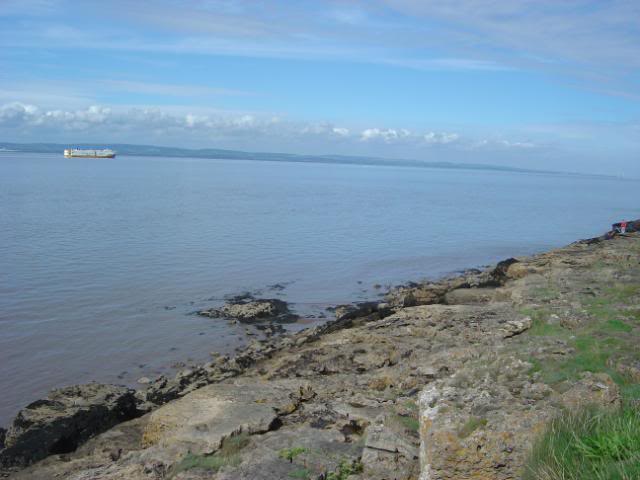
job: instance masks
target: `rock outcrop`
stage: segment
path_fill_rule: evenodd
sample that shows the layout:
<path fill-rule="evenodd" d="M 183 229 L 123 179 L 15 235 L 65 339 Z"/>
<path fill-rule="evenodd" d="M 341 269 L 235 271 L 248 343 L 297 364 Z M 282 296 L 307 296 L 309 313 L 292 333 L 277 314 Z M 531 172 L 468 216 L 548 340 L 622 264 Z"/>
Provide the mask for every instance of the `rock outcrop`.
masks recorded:
<path fill-rule="evenodd" d="M 134 391 L 128 388 L 101 384 L 89 384 L 53 390 L 46 399 L 37 401 L 29 405 L 20 412 L 6 432 L 4 440 L 4 448 L 0 452 L 0 464 L 5 467 L 16 466 L 24 466 L 52 454 L 62 454 L 72 452 L 80 445 L 91 437 L 108 429 L 119 423 L 140 416 Z"/>
<path fill-rule="evenodd" d="M 287 303 L 279 299 L 256 299 L 250 298 L 230 302 L 225 304 L 221 309 L 214 308 L 198 312 L 199 315 L 206 316 L 213 318 L 222 318 L 220 317 L 235 319 L 242 322 L 271 321 L 284 322 L 295 321 L 298 317 L 292 314 L 289 310 Z"/>
<path fill-rule="evenodd" d="M 299 383 L 284 381 L 261 382 L 251 381 L 240 381 L 231 383 L 214 384 L 199 389 L 180 399 L 165 405 L 149 414 L 144 430 L 141 447 L 160 447 L 165 453 L 169 452 L 177 459 L 188 453 L 209 455 L 220 449 L 224 439 L 235 434 L 243 433 L 250 434 L 267 432 L 278 426 L 279 415 L 292 413 L 297 409 L 306 389 Z"/>

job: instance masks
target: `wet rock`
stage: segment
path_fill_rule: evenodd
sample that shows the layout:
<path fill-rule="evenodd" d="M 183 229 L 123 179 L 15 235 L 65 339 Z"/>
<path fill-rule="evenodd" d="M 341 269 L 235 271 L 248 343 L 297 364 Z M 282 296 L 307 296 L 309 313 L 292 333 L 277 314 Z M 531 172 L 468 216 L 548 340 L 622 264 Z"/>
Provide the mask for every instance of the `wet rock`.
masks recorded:
<path fill-rule="evenodd" d="M 253 300 L 226 303 L 221 309 L 210 309 L 199 312 L 200 315 L 214 318 L 218 318 L 222 317 L 236 319 L 242 322 L 269 321 L 294 321 L 298 318 L 290 313 L 287 303 L 279 299 L 251 299 Z"/>
<path fill-rule="evenodd" d="M 147 377 L 142 377 L 138 379 L 137 382 L 138 383 L 142 385 L 147 385 L 151 383 L 151 380 Z"/>
<path fill-rule="evenodd" d="M 121 422 L 140 415 L 134 391 L 125 387 L 93 383 L 53 390 L 45 399 L 34 402 L 19 412 L 6 433 L 5 447 L 0 453 L 0 466 L 24 466 L 52 454 L 60 454 L 72 452 L 81 444 L 94 435 L 104 431 Z"/>
<path fill-rule="evenodd" d="M 150 402 L 157 405 L 161 405 L 178 397 L 180 390 L 179 385 L 175 382 L 170 381 L 166 376 L 160 375 L 150 384 L 145 397 L 146 401 Z"/>
<path fill-rule="evenodd" d="M 339 305 L 335 307 L 335 315 L 337 321 L 352 320 L 361 317 L 365 317 L 374 314 L 385 314 L 387 309 L 386 305 L 376 302 L 362 302 L 362 303 L 343 305 Z"/>
<path fill-rule="evenodd" d="M 514 258 L 509 258 L 498 263 L 494 269 L 491 272 L 489 276 L 489 281 L 487 282 L 487 286 L 493 286 L 497 287 L 502 285 L 509 279 L 508 272 L 510 267 L 520 261 Z"/>
<path fill-rule="evenodd" d="M 447 278 L 437 282 L 426 282 L 418 284 L 414 283 L 394 288 L 385 296 L 386 300 L 392 308 L 403 308 L 421 305 L 426 305 L 441 304 L 445 303 L 445 295 L 450 292 L 457 289 L 467 289 L 471 287 L 482 287 L 491 285 L 485 285 L 479 280 L 475 278 L 478 275 L 467 275 L 459 277 Z"/>

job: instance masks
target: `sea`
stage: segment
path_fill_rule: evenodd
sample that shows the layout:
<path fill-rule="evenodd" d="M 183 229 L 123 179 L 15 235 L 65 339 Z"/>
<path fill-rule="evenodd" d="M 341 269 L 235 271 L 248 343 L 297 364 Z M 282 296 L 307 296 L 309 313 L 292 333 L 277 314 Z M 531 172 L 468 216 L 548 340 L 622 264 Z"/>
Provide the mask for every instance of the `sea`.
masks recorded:
<path fill-rule="evenodd" d="M 302 319 L 286 328 L 296 330 L 327 321 L 335 304 L 377 299 L 392 285 L 450 275 L 465 269 L 485 266 L 508 257 L 532 254 L 604 233 L 614 221 L 640 217 L 637 181 L 603 177 L 481 170 L 210 159 L 119 156 L 115 159 L 64 159 L 62 155 L 2 152 L 0 156 L 0 413 L 0 425 L 7 425 L 21 407 L 46 395 L 51 388 L 92 381 L 134 385 L 140 378 L 172 373 L 184 363 L 208 361 L 211 352 L 230 353 L 261 334 L 244 326 L 195 315 L 198 310 L 218 305 L 227 297 L 247 292 L 263 298 L 282 298 Z"/>

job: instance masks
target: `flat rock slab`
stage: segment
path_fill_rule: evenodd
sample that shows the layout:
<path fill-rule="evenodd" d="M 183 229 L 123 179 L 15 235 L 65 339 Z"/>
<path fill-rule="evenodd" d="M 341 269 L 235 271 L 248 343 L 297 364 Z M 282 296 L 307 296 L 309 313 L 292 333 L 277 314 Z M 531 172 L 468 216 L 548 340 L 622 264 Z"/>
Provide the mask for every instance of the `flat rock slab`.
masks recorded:
<path fill-rule="evenodd" d="M 93 439 L 65 460 L 52 456 L 37 464 L 16 474 L 15 479 L 60 478 L 79 480 L 161 480 L 186 454 L 205 455 L 216 452 L 227 437 L 243 432 L 250 434 L 264 433 L 280 424 L 280 416 L 294 412 L 302 401 L 312 395 L 311 391 L 301 386 L 301 382 L 285 380 L 265 382 L 258 379 L 246 379 L 231 383 L 214 384 L 197 390 L 163 406 L 152 412 L 131 422 L 124 423 Z M 199 478 L 211 478 L 211 472 L 201 472 L 204 476 L 198 477 L 198 472 L 189 472 Z M 277 454 L 272 451 L 270 455 L 277 459 Z M 253 452 L 249 450 L 249 458 L 253 458 Z M 272 450 L 284 448 L 272 446 Z"/>
<path fill-rule="evenodd" d="M 489 303 L 493 298 L 496 292 L 496 288 L 459 288 L 446 293 L 445 298 L 445 303 L 449 305 L 473 305 Z"/>
<path fill-rule="evenodd" d="M 242 455 L 242 462 L 238 467 L 221 472 L 216 476 L 216 480 L 268 480 L 302 478 L 314 479 L 319 478 L 326 478 L 327 473 L 336 471 L 340 463 L 345 462 L 351 463 L 361 455 L 362 446 L 352 443 L 346 443 L 343 434 L 333 429 L 319 429 L 304 426 L 289 430 L 283 429 L 252 438 L 252 443 L 246 447 Z M 281 455 L 287 450 L 296 449 L 298 453 L 289 460 Z M 203 476 L 191 478 L 209 478 Z"/>
<path fill-rule="evenodd" d="M 279 415 L 290 413 L 296 410 L 302 396 L 299 382 L 277 381 L 264 382 L 248 380 L 225 384 L 215 384 L 201 388 L 150 413 L 143 435 L 142 447 L 159 447 L 166 451 L 171 451 L 178 457 L 188 452 L 196 454 L 210 454 L 219 449 L 223 440 L 227 437 L 242 432 L 251 434 L 269 431 L 277 424 Z"/>

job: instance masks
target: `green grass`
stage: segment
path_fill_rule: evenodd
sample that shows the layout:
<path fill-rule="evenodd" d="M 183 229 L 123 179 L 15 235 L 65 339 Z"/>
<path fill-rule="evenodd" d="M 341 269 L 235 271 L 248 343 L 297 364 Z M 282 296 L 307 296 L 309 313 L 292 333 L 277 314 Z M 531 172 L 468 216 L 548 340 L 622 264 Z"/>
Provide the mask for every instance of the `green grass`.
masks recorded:
<path fill-rule="evenodd" d="M 459 438 L 465 438 L 469 436 L 476 430 L 487 425 L 487 420 L 484 418 L 475 417 L 471 417 L 458 431 Z"/>
<path fill-rule="evenodd" d="M 193 469 L 200 469 L 210 471 L 214 473 L 227 466 L 236 466 L 240 464 L 241 460 L 239 453 L 249 442 L 249 435 L 242 433 L 240 434 L 231 436 L 224 439 L 221 447 L 218 451 L 211 455 L 197 455 L 189 453 L 172 469 L 169 478 L 171 478 L 181 472 Z"/>
<path fill-rule="evenodd" d="M 604 289 L 600 297 L 594 298 L 590 297 L 582 299 L 583 307 L 590 316 L 571 331 L 565 330 L 561 326 L 548 324 L 549 311 L 544 308 L 526 309 L 522 312 L 530 316 L 533 322 L 530 334 L 540 336 L 556 336 L 566 341 L 575 350 L 571 354 L 561 357 L 537 359 L 528 359 L 532 364 L 530 375 L 538 372 L 541 380 L 553 386 L 569 380 L 576 380 L 585 372 L 601 372 L 609 374 L 619 386 L 625 399 L 640 399 L 640 388 L 614 368 L 616 358 L 634 354 L 640 336 L 635 335 L 636 310 L 628 309 L 628 305 L 633 304 L 640 294 L 640 285 L 619 285 Z"/>
<path fill-rule="evenodd" d="M 626 317 L 635 322 L 640 322 L 640 309 L 629 309 L 631 310 L 626 310 L 624 313 Z"/>
<path fill-rule="evenodd" d="M 631 407 L 624 407 L 616 410 L 600 410 L 593 408 L 587 408 L 578 412 L 565 412 L 551 422 L 546 431 L 536 443 L 525 468 L 524 480 L 631 480 L 640 478 L 640 411 Z"/>
<path fill-rule="evenodd" d="M 552 312 L 548 309 L 543 307 L 538 307 L 536 308 L 525 308 L 521 309 L 520 313 L 531 318 L 532 322 L 531 328 L 529 330 L 529 335 L 542 336 L 556 336 L 563 337 L 568 335 L 569 331 L 560 325 L 548 323 Z"/>
<path fill-rule="evenodd" d="M 410 411 L 413 412 L 418 412 L 418 406 L 415 401 L 411 400 L 406 400 L 404 403 L 405 408 Z"/>
<path fill-rule="evenodd" d="M 588 372 L 596 373 L 601 372 L 607 373 L 616 379 L 619 375 L 615 370 L 608 366 L 607 362 L 613 353 L 619 350 L 617 339 L 599 338 L 592 335 L 584 334 L 574 338 L 571 343 L 575 350 L 573 354 L 561 359 L 534 362 L 533 371 L 540 371 L 543 382 L 553 385 L 569 380 L 577 380 L 583 372 Z"/>
<path fill-rule="evenodd" d="M 402 416 L 398 415 L 397 418 L 400 423 L 408 430 L 412 431 L 413 432 L 417 432 L 419 429 L 420 424 L 417 418 L 409 416 Z"/>
<path fill-rule="evenodd" d="M 419 410 L 418 406 L 414 400 L 409 399 L 399 403 L 396 407 L 396 414 L 391 419 L 402 428 L 417 434 L 419 428 L 419 422 L 418 420 Z"/>
<path fill-rule="evenodd" d="M 280 458 L 288 460 L 291 464 L 295 458 L 300 455 L 307 452 L 308 449 L 301 447 L 293 447 L 280 450 L 279 455 Z"/>
<path fill-rule="evenodd" d="M 193 469 L 201 469 L 213 472 L 217 472 L 224 467 L 229 466 L 237 466 L 240 462 L 240 458 L 235 456 L 229 457 L 224 457 L 216 455 L 199 455 L 187 454 L 174 469 L 171 473 L 174 475 L 181 472 Z"/>
<path fill-rule="evenodd" d="M 311 477 L 311 472 L 306 468 L 301 468 L 289 473 L 289 477 L 296 479 L 307 480 Z"/>
<path fill-rule="evenodd" d="M 546 286 L 535 288 L 532 293 L 536 296 L 535 297 L 541 301 L 549 301 L 554 300 L 560 297 L 560 293 L 559 289 L 550 282 Z"/>
<path fill-rule="evenodd" d="M 361 473 L 363 469 L 362 463 L 359 461 L 355 461 L 343 460 L 339 465 L 337 470 L 333 472 L 329 472 L 326 477 L 326 480 L 346 480 L 349 476 L 354 474 Z"/>
<path fill-rule="evenodd" d="M 549 424 L 546 431 L 536 442 L 526 466 L 524 480 L 625 480 L 640 479 L 640 385 L 615 369 L 619 359 L 639 358 L 637 345 L 640 341 L 640 309 L 634 307 L 640 303 L 640 285 L 619 283 L 600 288 L 598 297 L 587 296 L 581 297 L 581 306 L 586 315 L 575 312 L 581 321 L 570 329 L 548 323 L 552 311 L 550 307 L 529 308 L 521 312 L 533 318 L 529 335 L 557 337 L 573 349 L 567 355 L 539 356 L 529 359 L 532 366 L 529 373 L 550 385 L 562 389 L 571 384 L 565 381 L 576 381 L 584 372 L 607 373 L 619 386 L 624 406 L 618 409 L 606 410 L 589 407 L 577 412 L 564 412 Z M 542 302 L 550 299 L 552 293 L 542 289 L 536 292 Z"/>
<path fill-rule="evenodd" d="M 631 332 L 634 328 L 621 320 L 617 319 L 613 319 L 606 322 L 603 327 L 610 331 L 621 332 Z"/>
<path fill-rule="evenodd" d="M 613 287 L 611 287 L 605 290 L 604 295 L 609 298 L 616 303 L 628 303 L 635 297 L 640 296 L 640 285 L 636 284 L 618 284 Z"/>

